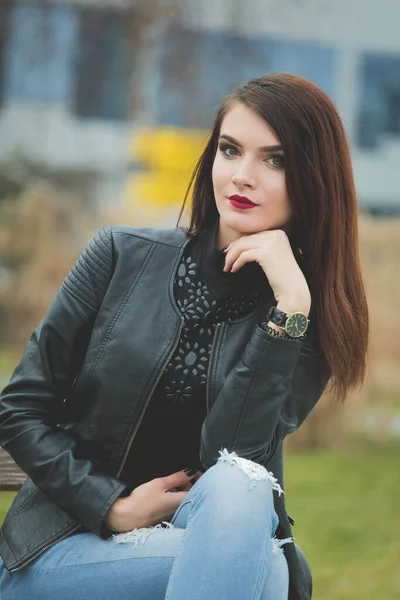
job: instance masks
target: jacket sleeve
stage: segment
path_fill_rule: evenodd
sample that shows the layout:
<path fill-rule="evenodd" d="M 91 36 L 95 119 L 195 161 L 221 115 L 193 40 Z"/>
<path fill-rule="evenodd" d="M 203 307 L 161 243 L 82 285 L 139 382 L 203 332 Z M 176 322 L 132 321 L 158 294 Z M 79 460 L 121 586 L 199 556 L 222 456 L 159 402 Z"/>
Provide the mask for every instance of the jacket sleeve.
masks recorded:
<path fill-rule="evenodd" d="M 73 438 L 57 425 L 63 410 L 64 399 L 77 373 L 76 357 L 82 333 L 92 326 L 113 273 L 113 249 L 111 228 L 105 228 L 96 235 L 76 263 L 64 281 L 49 307 L 46 315 L 29 339 L 24 354 L 9 383 L 0 396 L 0 444 L 40 489 L 62 508 L 86 527 L 100 535 L 106 535 L 102 520 L 112 504 L 126 489 L 126 485 L 114 478 L 94 471 L 92 463 L 77 456 L 77 445 Z"/>
<path fill-rule="evenodd" d="M 321 357 L 314 344 L 312 334 L 304 341 L 290 340 L 270 335 L 257 324 L 253 333 L 238 363 L 229 374 L 202 425 L 200 457 L 201 463 L 206 469 L 215 464 L 219 457 L 219 452 L 223 447 L 260 464 L 266 464 L 271 460 L 284 437 L 298 428 L 321 396 L 327 381 Z"/>

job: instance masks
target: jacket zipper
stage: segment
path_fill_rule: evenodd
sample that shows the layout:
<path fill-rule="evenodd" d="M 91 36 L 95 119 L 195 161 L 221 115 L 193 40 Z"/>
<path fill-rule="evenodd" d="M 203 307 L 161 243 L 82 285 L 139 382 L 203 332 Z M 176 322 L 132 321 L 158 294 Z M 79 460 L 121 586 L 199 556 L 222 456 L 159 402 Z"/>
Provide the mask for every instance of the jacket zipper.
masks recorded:
<path fill-rule="evenodd" d="M 181 316 L 180 321 L 180 325 L 172 347 L 151 389 L 133 432 L 132 433 L 121 464 L 117 472 L 116 477 L 118 478 L 122 471 L 131 447 L 152 396 L 160 380 L 178 345 L 181 333 L 184 323 L 184 317 Z M 74 526 L 59 538 L 48 544 L 33 556 L 26 561 L 20 566 L 10 569 L 10 572 L 18 571 L 25 567 L 48 549 L 61 541 L 79 529 L 82 526 L 79 524 Z"/>
<path fill-rule="evenodd" d="M 19 566 L 9 569 L 10 572 L 18 571 L 22 569 L 34 560 L 48 549 L 57 543 L 61 541 L 73 533 L 81 527 L 81 524 L 73 526 L 72 530 L 69 530 L 58 539 L 48 544 L 37 553 Z"/>
<path fill-rule="evenodd" d="M 210 410 L 210 384 L 212 361 L 214 357 L 215 348 L 219 330 L 221 327 L 221 323 L 217 323 L 215 327 L 214 334 L 211 347 L 208 366 L 206 384 L 206 401 L 207 415 Z"/>

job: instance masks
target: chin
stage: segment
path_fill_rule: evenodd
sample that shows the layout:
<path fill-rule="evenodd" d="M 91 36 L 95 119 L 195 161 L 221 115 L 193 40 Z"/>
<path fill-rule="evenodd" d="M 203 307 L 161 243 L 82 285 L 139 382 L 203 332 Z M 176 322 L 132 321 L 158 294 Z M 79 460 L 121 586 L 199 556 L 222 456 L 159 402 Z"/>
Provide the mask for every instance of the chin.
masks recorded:
<path fill-rule="evenodd" d="M 224 227 L 230 230 L 235 232 L 240 235 L 256 233 L 270 229 L 272 229 L 271 225 L 267 223 L 263 224 L 259 222 L 258 218 L 248 215 L 233 215 L 231 214 L 226 216 L 222 215 L 220 217 L 220 224 Z"/>

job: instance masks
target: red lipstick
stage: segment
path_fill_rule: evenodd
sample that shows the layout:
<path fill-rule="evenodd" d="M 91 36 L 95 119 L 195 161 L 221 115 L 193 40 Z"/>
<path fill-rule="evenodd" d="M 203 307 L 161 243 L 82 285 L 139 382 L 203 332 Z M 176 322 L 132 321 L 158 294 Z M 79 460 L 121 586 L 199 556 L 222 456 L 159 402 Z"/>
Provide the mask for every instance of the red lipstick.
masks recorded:
<path fill-rule="evenodd" d="M 258 205 L 254 203 L 248 198 L 244 196 L 237 195 L 233 195 L 229 197 L 229 200 L 232 206 L 236 208 L 243 209 L 248 209 L 253 208 Z"/>

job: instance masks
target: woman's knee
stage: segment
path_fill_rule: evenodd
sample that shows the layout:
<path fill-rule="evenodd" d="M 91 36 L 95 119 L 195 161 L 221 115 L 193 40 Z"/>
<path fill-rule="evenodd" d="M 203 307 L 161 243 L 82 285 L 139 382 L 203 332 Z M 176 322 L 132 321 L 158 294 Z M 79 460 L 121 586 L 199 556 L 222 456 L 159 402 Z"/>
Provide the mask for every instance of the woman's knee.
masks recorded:
<path fill-rule="evenodd" d="M 272 527 L 275 532 L 278 522 L 273 502 L 273 490 L 282 491 L 276 479 L 262 466 L 250 460 L 240 457 L 234 452 L 222 450 L 216 464 L 208 470 L 196 484 L 202 486 L 201 495 L 211 506 L 210 513 L 220 516 L 227 520 L 237 518 L 244 519 L 258 516 L 261 510 L 264 515 L 269 512 L 272 520 Z"/>
<path fill-rule="evenodd" d="M 213 489 L 220 491 L 224 490 L 228 493 L 234 491 L 238 495 L 242 490 L 246 493 L 253 490 L 261 494 L 268 495 L 272 498 L 272 491 L 276 490 L 279 494 L 283 493 L 281 487 L 276 478 L 261 465 L 242 457 L 240 457 L 234 452 L 229 452 L 225 449 L 220 451 L 220 456 L 216 464 L 207 471 L 201 479 L 206 478 L 210 479 L 213 485 Z"/>

